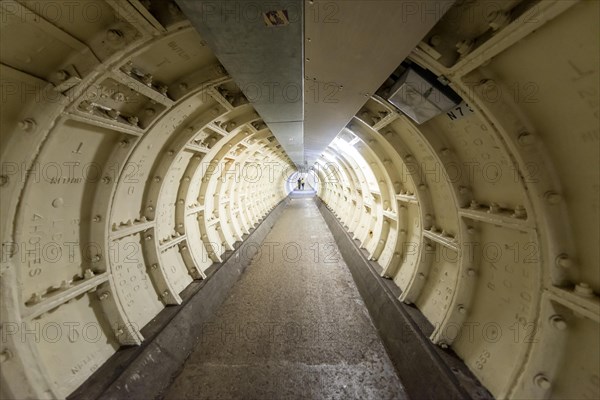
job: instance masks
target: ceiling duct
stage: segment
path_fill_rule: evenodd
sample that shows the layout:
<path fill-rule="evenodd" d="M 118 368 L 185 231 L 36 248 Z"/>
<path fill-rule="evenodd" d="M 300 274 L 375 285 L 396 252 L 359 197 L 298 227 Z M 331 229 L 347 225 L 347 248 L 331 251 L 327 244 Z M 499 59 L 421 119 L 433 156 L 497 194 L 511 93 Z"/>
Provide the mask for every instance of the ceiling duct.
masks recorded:
<path fill-rule="evenodd" d="M 434 76 L 415 66 L 411 66 L 406 69 L 391 89 L 387 100 L 410 118 L 419 124 L 423 123 L 436 116 L 451 110 L 461 103 L 461 98 L 449 88 L 441 85 Z"/>

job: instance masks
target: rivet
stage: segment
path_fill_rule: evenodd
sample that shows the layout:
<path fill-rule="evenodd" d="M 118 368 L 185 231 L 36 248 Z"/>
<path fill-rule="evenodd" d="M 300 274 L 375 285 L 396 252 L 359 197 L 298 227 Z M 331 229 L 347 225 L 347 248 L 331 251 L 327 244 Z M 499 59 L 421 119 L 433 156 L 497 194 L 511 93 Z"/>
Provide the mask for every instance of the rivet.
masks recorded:
<path fill-rule="evenodd" d="M 108 292 L 103 292 L 105 293 L 102 293 L 99 297 L 100 300 L 106 300 L 109 296 Z"/>
<path fill-rule="evenodd" d="M 551 191 L 549 191 L 544 194 L 544 197 L 549 204 L 554 205 L 560 203 L 561 199 L 560 193 L 559 195 L 558 193 Z"/>
<path fill-rule="evenodd" d="M 556 259 L 556 264 L 558 267 L 565 268 L 569 268 L 573 266 L 573 262 L 568 256 L 568 255 L 563 253 L 559 255 Z"/>
<path fill-rule="evenodd" d="M 55 76 L 57 80 L 61 81 L 65 81 L 69 76 L 68 72 L 64 70 L 60 70 L 56 72 Z"/>
<path fill-rule="evenodd" d="M 147 235 L 145 238 L 145 240 L 150 241 L 148 240 L 152 240 L 153 236 L 151 235 Z"/>
<path fill-rule="evenodd" d="M 109 184 L 111 182 L 111 178 L 107 176 L 106 176 L 102 178 L 102 182 L 106 184 Z"/>
<path fill-rule="evenodd" d="M 155 176 L 154 179 L 154 181 L 158 183 L 159 182 L 161 181 L 161 177 L 159 176 Z"/>
<path fill-rule="evenodd" d="M 113 99 L 114 100 L 118 102 L 123 102 L 125 99 L 125 95 L 123 93 L 119 92 L 115 92 L 112 97 Z"/>
<path fill-rule="evenodd" d="M 58 208 L 62 206 L 64 203 L 63 199 L 61 198 L 57 198 L 52 201 L 52 205 L 54 208 Z"/>
<path fill-rule="evenodd" d="M 122 40 L 123 38 L 123 34 L 120 30 L 114 29 L 109 29 L 107 32 L 107 39 L 112 42 L 118 42 Z"/>
<path fill-rule="evenodd" d="M 12 354 L 7 350 L 5 350 L 0 353 L 0 363 L 3 363 L 10 359 L 12 356 Z"/>
<path fill-rule="evenodd" d="M 528 132 L 523 132 L 518 135 L 518 143 L 524 146 L 529 145 L 535 143 L 535 136 L 531 134 Z"/>
<path fill-rule="evenodd" d="M 101 216 L 99 215 L 95 215 L 97 216 L 93 217 L 92 221 L 95 222 L 100 222 L 101 220 Z"/>
<path fill-rule="evenodd" d="M 471 277 L 475 276 L 476 275 L 476 271 L 474 269 L 470 268 L 467 271 L 467 275 Z"/>
<path fill-rule="evenodd" d="M 542 389 L 546 390 L 550 389 L 551 385 L 550 381 L 549 380 L 546 376 L 542 374 L 539 374 L 535 376 L 533 380 L 536 385 Z"/>
<path fill-rule="evenodd" d="M 550 325 L 554 328 L 562 331 L 566 329 L 567 329 L 567 324 L 563 317 L 559 315 L 554 315 L 549 318 Z"/>
<path fill-rule="evenodd" d="M 441 44 L 441 36 L 439 35 L 433 35 L 429 40 L 429 44 L 433 47 L 435 47 Z"/>
<path fill-rule="evenodd" d="M 33 131 L 36 128 L 37 124 L 34 120 L 30 118 L 26 118 L 26 119 L 19 121 L 18 125 L 20 129 L 24 131 L 29 132 Z"/>
<path fill-rule="evenodd" d="M 467 311 L 465 306 L 463 305 L 459 305 L 458 308 L 459 313 L 464 314 L 466 314 Z"/>
<path fill-rule="evenodd" d="M 119 143 L 120 145 L 120 146 L 124 148 L 128 147 L 129 143 L 129 141 L 127 140 L 123 140 Z"/>

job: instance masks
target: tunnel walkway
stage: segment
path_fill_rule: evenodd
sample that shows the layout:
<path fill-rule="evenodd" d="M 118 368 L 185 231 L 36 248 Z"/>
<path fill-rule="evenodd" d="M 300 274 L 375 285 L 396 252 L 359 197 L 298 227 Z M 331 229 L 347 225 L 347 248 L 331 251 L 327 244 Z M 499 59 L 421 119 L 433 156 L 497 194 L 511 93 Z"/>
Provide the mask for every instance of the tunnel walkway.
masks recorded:
<path fill-rule="evenodd" d="M 217 399 L 360 398 L 393 399 L 406 398 L 405 393 L 372 323 L 366 308 L 328 228 L 316 205 L 311 192 L 293 193 L 291 201 L 268 235 L 246 271 L 219 309 L 213 321 L 203 325 L 198 344 L 181 371 L 164 395 L 163 399 Z"/>

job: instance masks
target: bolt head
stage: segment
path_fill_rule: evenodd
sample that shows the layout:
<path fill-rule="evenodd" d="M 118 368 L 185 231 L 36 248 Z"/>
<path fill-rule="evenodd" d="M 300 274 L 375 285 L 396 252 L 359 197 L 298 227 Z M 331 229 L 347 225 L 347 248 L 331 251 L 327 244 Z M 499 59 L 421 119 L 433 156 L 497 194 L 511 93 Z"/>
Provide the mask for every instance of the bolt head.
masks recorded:
<path fill-rule="evenodd" d="M 575 294 L 576 294 L 583 297 L 588 297 L 590 298 L 594 296 L 593 290 L 590 286 L 589 284 L 582 282 L 575 286 Z"/>

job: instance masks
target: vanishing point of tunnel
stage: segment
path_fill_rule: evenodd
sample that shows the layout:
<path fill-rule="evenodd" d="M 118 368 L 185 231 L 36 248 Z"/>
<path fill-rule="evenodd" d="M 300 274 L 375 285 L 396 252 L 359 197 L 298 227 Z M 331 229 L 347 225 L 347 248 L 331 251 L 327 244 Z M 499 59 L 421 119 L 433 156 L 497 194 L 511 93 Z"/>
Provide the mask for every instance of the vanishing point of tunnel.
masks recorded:
<path fill-rule="evenodd" d="M 600 0 L 0 0 L 0 399 L 40 399 L 556 399 L 600 399 Z"/>

